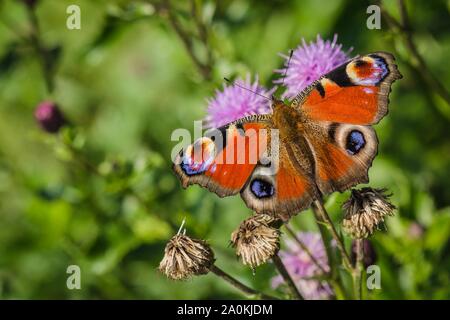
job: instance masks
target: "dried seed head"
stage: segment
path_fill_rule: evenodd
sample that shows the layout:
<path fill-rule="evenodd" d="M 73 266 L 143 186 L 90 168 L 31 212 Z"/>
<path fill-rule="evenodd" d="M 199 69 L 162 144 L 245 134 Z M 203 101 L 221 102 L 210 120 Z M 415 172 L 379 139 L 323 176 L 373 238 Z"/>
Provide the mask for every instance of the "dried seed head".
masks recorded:
<path fill-rule="evenodd" d="M 272 256 L 278 252 L 279 246 L 280 231 L 276 227 L 280 220 L 265 214 L 256 214 L 245 220 L 240 224 L 239 228 L 232 233 L 231 238 L 231 244 L 236 250 L 236 255 L 241 258 L 243 264 L 248 265 L 252 268 L 254 268 L 268 261 Z"/>
<path fill-rule="evenodd" d="M 383 223 L 386 216 L 393 216 L 396 207 L 388 201 L 389 195 L 386 194 L 386 189 L 381 189 L 363 188 L 360 190 L 353 189 L 350 197 L 342 206 L 345 212 L 344 218 L 342 222 L 342 229 L 350 236 L 357 239 L 366 238 L 373 234 L 379 225 Z"/>
<path fill-rule="evenodd" d="M 201 240 L 193 239 L 181 233 L 173 236 L 166 246 L 164 256 L 159 266 L 159 270 L 169 278 L 173 280 L 185 280 L 195 275 L 202 275 L 208 273 L 215 260 L 213 251 L 205 241 Z"/>

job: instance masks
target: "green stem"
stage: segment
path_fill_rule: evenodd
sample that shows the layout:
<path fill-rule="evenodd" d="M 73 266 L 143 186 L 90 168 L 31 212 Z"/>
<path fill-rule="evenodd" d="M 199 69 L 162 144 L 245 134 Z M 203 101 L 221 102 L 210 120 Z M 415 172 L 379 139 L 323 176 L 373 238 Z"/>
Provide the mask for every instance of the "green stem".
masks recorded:
<path fill-rule="evenodd" d="M 27 6 L 27 12 L 32 28 L 30 36 L 30 41 L 35 50 L 39 57 L 46 86 L 49 93 L 52 93 L 54 88 L 52 66 L 53 62 L 52 62 L 47 49 L 44 46 L 41 41 L 41 34 L 37 17 L 34 8 L 30 6 Z"/>
<path fill-rule="evenodd" d="M 356 244 L 356 259 L 354 268 L 352 273 L 353 281 L 354 297 L 357 301 L 362 299 L 362 263 L 364 256 L 362 239 L 357 239 L 355 240 Z"/>
<path fill-rule="evenodd" d="M 195 53 L 194 46 L 193 38 L 182 26 L 175 15 L 174 10 L 171 5 L 170 0 L 165 0 L 162 2 L 162 6 L 157 6 L 157 9 L 161 15 L 167 16 L 169 23 L 182 42 L 188 54 L 202 76 L 206 80 L 210 80 L 212 68 L 208 63 L 204 63 L 199 59 Z M 207 43 L 205 41 L 204 45 L 207 47 Z"/>
<path fill-rule="evenodd" d="M 345 251 L 345 246 L 342 239 L 339 235 L 334 225 L 325 208 L 321 199 L 313 201 L 313 210 L 317 211 L 316 217 L 319 216 L 326 225 L 331 233 L 332 236 L 335 241 L 344 263 L 348 270 L 353 270 L 350 258 L 346 250 Z"/>
<path fill-rule="evenodd" d="M 272 257 L 272 259 L 278 271 L 282 277 L 289 289 L 293 297 L 298 300 L 304 300 L 303 296 L 302 296 L 290 275 L 289 274 L 284 265 L 278 254 L 277 254 Z"/>
<path fill-rule="evenodd" d="M 331 284 L 338 299 L 344 299 L 345 295 L 344 290 L 340 281 L 340 279 L 336 279 L 333 274 L 330 274 L 330 271 L 325 270 L 324 268 L 318 261 L 314 256 L 306 245 L 300 240 L 292 229 L 288 224 L 284 224 L 285 228 L 292 238 L 297 242 L 304 252 L 308 255 L 311 260 L 320 270 L 322 274 L 329 277 L 327 280 L 328 283 Z M 329 257 L 328 260 L 329 262 Z"/>

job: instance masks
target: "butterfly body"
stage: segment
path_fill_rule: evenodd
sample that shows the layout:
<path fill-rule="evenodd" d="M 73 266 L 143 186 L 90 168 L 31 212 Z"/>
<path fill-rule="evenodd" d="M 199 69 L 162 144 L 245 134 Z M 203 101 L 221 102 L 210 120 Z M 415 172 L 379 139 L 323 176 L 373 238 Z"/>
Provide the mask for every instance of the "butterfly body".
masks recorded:
<path fill-rule="evenodd" d="M 391 53 L 377 52 L 353 59 L 320 78 L 301 92 L 288 104 L 276 99 L 272 101 L 273 114 L 249 116 L 235 121 L 206 136 L 180 152 L 175 160 L 174 171 L 181 180 L 184 187 L 193 184 L 199 184 L 222 197 L 240 193 L 246 205 L 256 212 L 276 215 L 286 220 L 295 214 L 310 206 L 311 202 L 334 191 L 343 191 L 357 184 L 368 182 L 368 170 L 377 153 L 378 140 L 372 125 L 378 123 L 387 112 L 388 98 L 392 82 L 401 77 Z"/>

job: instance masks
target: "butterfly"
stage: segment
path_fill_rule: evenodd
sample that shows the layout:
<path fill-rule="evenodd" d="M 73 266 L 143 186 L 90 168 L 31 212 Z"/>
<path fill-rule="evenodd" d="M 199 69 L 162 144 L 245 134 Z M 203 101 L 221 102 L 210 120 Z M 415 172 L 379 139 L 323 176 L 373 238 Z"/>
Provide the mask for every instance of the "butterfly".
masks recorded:
<path fill-rule="evenodd" d="M 386 52 L 376 52 L 354 58 L 321 77 L 303 90 L 291 101 L 287 103 L 272 97 L 272 114 L 251 115 L 228 124 L 204 136 L 182 150 L 177 155 L 172 168 L 184 187 L 197 183 L 222 197 L 240 194 L 247 207 L 258 213 L 275 215 L 285 220 L 310 206 L 312 202 L 327 194 L 337 191 L 342 192 L 358 184 L 368 182 L 368 171 L 377 153 L 378 141 L 373 125 L 378 123 L 388 112 L 389 95 L 392 83 L 402 77 L 396 65 L 394 56 Z M 224 157 L 232 161 L 223 161 Z"/>

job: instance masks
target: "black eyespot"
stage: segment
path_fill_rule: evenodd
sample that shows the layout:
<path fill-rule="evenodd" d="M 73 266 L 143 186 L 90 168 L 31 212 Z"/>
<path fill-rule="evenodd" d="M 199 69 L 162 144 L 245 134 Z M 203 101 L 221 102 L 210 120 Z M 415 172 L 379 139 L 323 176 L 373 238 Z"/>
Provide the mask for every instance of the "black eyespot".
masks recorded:
<path fill-rule="evenodd" d="M 346 144 L 346 148 L 347 152 L 351 155 L 354 155 L 358 153 L 365 146 L 366 142 L 363 135 L 360 131 L 356 130 L 352 130 L 348 135 L 347 137 Z"/>
<path fill-rule="evenodd" d="M 275 190 L 272 184 L 266 181 L 260 179 L 256 179 L 251 182 L 250 188 L 253 194 L 258 198 L 265 198 L 273 196 Z"/>
<path fill-rule="evenodd" d="M 214 142 L 216 138 L 215 137 L 214 135 L 209 138 Z"/>

